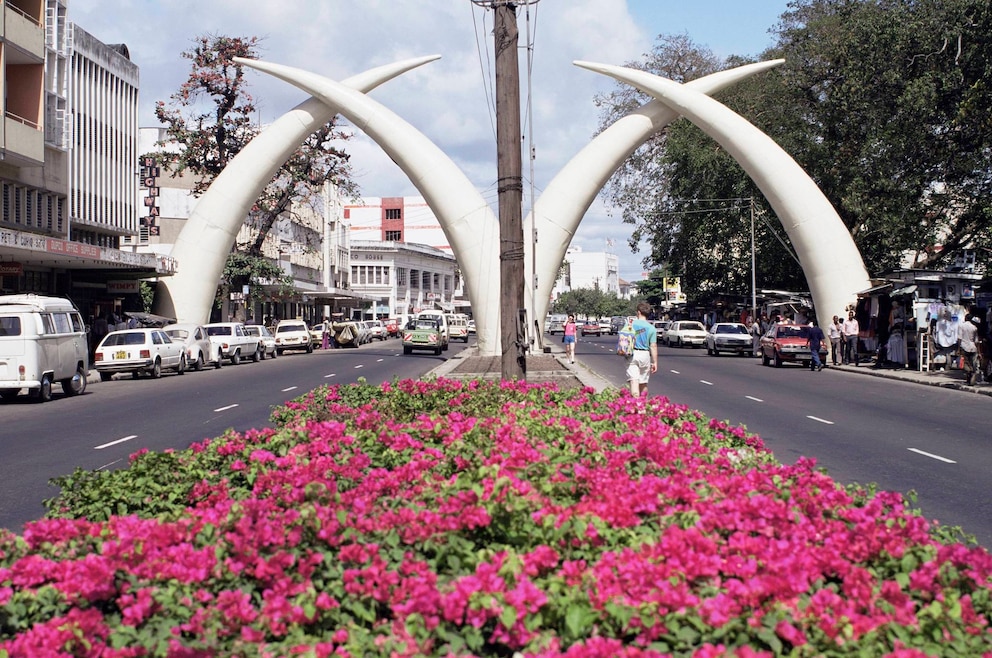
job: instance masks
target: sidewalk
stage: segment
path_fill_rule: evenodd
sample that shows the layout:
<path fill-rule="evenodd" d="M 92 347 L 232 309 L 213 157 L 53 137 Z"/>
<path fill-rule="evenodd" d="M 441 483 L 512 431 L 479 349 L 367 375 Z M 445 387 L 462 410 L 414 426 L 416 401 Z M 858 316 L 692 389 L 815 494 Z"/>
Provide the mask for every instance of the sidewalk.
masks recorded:
<path fill-rule="evenodd" d="M 879 377 L 932 386 L 936 386 L 992 396 L 992 383 L 980 382 L 973 386 L 968 386 L 965 381 L 965 372 L 958 370 L 934 370 L 927 372 L 921 372 L 913 368 L 876 367 L 873 363 L 868 362 L 858 366 L 848 365 L 825 365 L 825 370 L 833 369 L 865 375 Z"/>

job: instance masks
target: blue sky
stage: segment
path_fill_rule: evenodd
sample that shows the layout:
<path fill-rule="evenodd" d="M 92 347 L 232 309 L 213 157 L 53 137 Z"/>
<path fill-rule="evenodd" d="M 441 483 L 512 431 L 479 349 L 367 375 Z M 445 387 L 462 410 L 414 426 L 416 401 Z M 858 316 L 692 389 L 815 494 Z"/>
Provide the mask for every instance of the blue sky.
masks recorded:
<path fill-rule="evenodd" d="M 440 54 L 440 60 L 385 84 L 370 94 L 422 131 L 450 156 L 495 206 L 495 135 L 492 105 L 492 13 L 467 0 L 283 0 L 275 3 L 247 3 L 242 0 L 70 0 L 68 18 L 105 43 L 125 43 L 141 71 L 139 124 L 157 126 L 152 110 L 156 101 L 167 99 L 187 77 L 189 62 L 179 56 L 198 35 L 261 36 L 260 58 L 311 70 L 339 79 L 375 66 L 419 55 Z M 543 0 L 518 13 L 522 46 L 528 31 L 533 35 L 534 74 L 521 91 L 532 88 L 533 134 L 524 136 L 535 144 L 534 185 L 537 192 L 595 133 L 599 120 L 592 96 L 612 88 L 612 80 L 572 66 L 574 59 L 619 64 L 638 60 L 651 49 L 658 34 L 687 34 L 696 42 L 710 47 L 718 55 L 756 55 L 773 42 L 769 31 L 788 6 L 785 0 Z M 359 133 L 346 144 L 362 193 L 371 197 L 417 195 L 418 191 L 378 146 Z M 598 201 L 585 217 L 572 243 L 587 251 L 604 251 L 610 238 L 619 257 L 621 278 L 637 281 L 643 271 L 640 254 L 632 254 L 625 244 L 633 228 L 612 218 L 603 203 Z M 250 80 L 262 121 L 271 121 L 303 100 L 301 91 L 254 72 Z"/>

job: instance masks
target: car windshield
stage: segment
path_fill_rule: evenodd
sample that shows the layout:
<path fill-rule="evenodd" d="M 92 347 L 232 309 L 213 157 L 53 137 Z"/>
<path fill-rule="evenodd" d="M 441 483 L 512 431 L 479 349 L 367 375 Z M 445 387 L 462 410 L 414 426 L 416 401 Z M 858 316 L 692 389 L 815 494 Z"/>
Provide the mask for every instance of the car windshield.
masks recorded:
<path fill-rule="evenodd" d="M 698 322 L 682 322 L 679 327 L 680 330 L 694 330 L 705 331 L 705 330 L 702 324 Z"/>
<path fill-rule="evenodd" d="M 804 326 L 781 326 L 778 330 L 778 338 L 788 337 L 805 338 L 808 336 L 808 328 Z"/>
<path fill-rule="evenodd" d="M 716 326 L 715 333 L 722 334 L 749 334 L 748 330 L 742 325 L 726 325 L 722 324 Z"/>
<path fill-rule="evenodd" d="M 181 340 L 185 340 L 189 336 L 189 332 L 185 330 L 177 329 L 165 331 L 170 337 L 175 338 Z"/>
<path fill-rule="evenodd" d="M 423 319 L 416 321 L 416 328 L 421 329 L 438 329 L 438 323 L 434 321 Z"/>

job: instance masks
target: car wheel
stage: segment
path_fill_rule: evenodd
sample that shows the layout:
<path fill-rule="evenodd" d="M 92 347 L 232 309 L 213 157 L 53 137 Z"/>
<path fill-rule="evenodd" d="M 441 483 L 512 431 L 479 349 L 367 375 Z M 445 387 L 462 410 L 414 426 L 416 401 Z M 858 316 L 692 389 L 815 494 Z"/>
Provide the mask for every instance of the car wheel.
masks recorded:
<path fill-rule="evenodd" d="M 312 344 L 308 344 L 306 347 L 306 353 L 310 354 L 311 353 L 314 351 L 313 348 Z"/>
<path fill-rule="evenodd" d="M 195 361 L 193 365 L 193 370 L 198 371 L 202 371 L 204 365 L 202 353 L 198 353 Z"/>
<path fill-rule="evenodd" d="M 160 378 L 161 376 L 161 361 L 158 359 L 156 359 L 152 368 L 149 372 L 153 379 Z"/>
<path fill-rule="evenodd" d="M 186 358 L 184 354 L 181 355 L 179 363 L 177 367 L 177 372 L 176 370 L 177 375 L 184 375 L 186 370 L 187 364 Z"/>
<path fill-rule="evenodd" d="M 776 352 L 775 356 L 774 357 L 774 365 L 777 369 L 781 367 L 783 362 L 779 353 Z"/>
<path fill-rule="evenodd" d="M 100 372 L 99 375 L 100 375 L 100 379 L 102 382 L 106 382 L 111 380 L 113 375 L 113 373 L 107 372 Z"/>
<path fill-rule="evenodd" d="M 238 349 L 230 357 L 232 365 L 239 365 L 241 361 L 240 349 Z"/>
<path fill-rule="evenodd" d="M 767 355 L 763 352 L 761 354 L 762 365 L 766 367 L 770 365 L 770 361 Z"/>
<path fill-rule="evenodd" d="M 274 359 L 276 358 L 277 354 L 278 351 L 275 349 L 273 349 L 270 356 Z"/>
<path fill-rule="evenodd" d="M 34 393 L 35 400 L 40 403 L 49 402 L 52 398 L 52 382 L 51 375 L 46 374 L 42 376 L 40 388 L 36 391 Z"/>
<path fill-rule="evenodd" d="M 260 359 L 260 350 L 257 346 L 255 351 L 254 350 L 250 358 L 253 362 L 257 363 Z"/>
<path fill-rule="evenodd" d="M 276 354 L 281 355 L 283 354 L 283 350 L 277 348 L 276 350 Z"/>
<path fill-rule="evenodd" d="M 219 350 L 216 356 L 215 366 L 215 369 L 219 369 L 223 367 L 223 356 L 222 354 Z"/>
<path fill-rule="evenodd" d="M 403 354 L 408 355 L 412 353 L 412 348 L 408 346 L 404 346 L 403 349 Z"/>
<path fill-rule="evenodd" d="M 450 346 L 448 342 L 444 342 L 441 349 L 444 351 L 446 351 L 448 350 Z"/>
<path fill-rule="evenodd" d="M 434 352 L 436 356 L 440 356 L 443 348 L 439 347 L 437 348 L 435 348 L 435 352 Z"/>
<path fill-rule="evenodd" d="M 683 343 L 681 338 L 678 338 L 677 341 L 677 347 L 681 348 L 683 347 Z"/>
<path fill-rule="evenodd" d="M 69 397 L 79 395 L 85 392 L 87 384 L 87 377 L 81 365 L 79 365 L 73 377 L 61 381 L 62 389 L 65 395 Z"/>

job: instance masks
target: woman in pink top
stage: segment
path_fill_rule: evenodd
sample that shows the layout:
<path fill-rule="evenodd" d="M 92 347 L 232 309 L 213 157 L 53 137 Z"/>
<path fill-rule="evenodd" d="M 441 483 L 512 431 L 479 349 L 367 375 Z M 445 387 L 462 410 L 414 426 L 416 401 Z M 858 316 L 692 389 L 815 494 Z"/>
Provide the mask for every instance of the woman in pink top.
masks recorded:
<path fill-rule="evenodd" d="M 577 338 L 577 327 L 573 315 L 569 315 L 564 325 L 563 338 L 563 342 L 565 346 L 565 352 L 571 363 L 574 363 L 575 350 L 575 346 Z"/>

